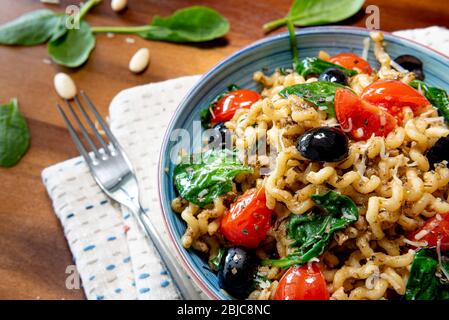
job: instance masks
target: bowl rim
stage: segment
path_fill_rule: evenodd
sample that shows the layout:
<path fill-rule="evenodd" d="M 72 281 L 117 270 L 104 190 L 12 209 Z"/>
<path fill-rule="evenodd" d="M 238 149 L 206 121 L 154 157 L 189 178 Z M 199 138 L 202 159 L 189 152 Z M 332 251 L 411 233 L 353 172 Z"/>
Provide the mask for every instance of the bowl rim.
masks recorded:
<path fill-rule="evenodd" d="M 173 126 L 181 109 L 185 106 L 186 102 L 194 91 L 197 89 L 198 85 L 211 76 L 218 69 L 230 61 L 249 50 L 259 47 L 278 39 L 288 37 L 288 32 L 283 32 L 278 34 L 260 39 L 236 51 L 217 63 L 203 75 L 185 95 L 177 107 L 174 113 L 171 117 L 163 138 L 161 148 L 159 153 L 157 179 L 159 203 L 163 218 L 164 223 L 172 243 L 176 249 L 175 255 L 181 256 L 180 263 L 188 273 L 198 287 L 211 299 L 217 300 L 221 299 L 207 284 L 195 270 L 186 257 L 183 252 L 184 248 L 182 248 L 172 227 L 168 220 L 168 213 L 162 202 L 162 177 L 165 173 L 165 168 L 163 168 L 163 158 L 169 139 L 170 132 L 173 130 Z M 369 35 L 370 30 L 361 27 L 345 26 L 320 26 L 314 27 L 303 28 L 295 32 L 296 36 L 308 34 L 312 34 L 316 32 L 343 33 L 352 31 L 359 34 Z M 422 50 L 427 54 L 435 54 L 446 60 L 449 64 L 449 55 L 428 46 L 402 36 L 395 35 L 390 32 L 378 30 L 384 34 L 385 38 L 396 38 L 412 46 L 417 47 Z"/>

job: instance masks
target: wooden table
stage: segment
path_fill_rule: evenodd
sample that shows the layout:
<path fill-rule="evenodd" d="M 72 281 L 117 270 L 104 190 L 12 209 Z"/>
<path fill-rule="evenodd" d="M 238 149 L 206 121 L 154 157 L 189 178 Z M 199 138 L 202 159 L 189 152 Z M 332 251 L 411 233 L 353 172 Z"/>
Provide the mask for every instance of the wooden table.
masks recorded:
<path fill-rule="evenodd" d="M 194 45 L 183 45 L 146 41 L 133 36 L 135 43 L 126 42 L 127 36 L 116 36 L 110 39 L 104 35 L 98 35 L 96 48 L 86 65 L 76 70 L 68 70 L 53 64 L 49 65 L 42 62 L 48 57 L 45 46 L 28 47 L 0 47 L 0 103 L 17 96 L 22 111 L 27 118 L 32 138 L 30 150 L 15 168 L 0 170 L 0 299 L 84 299 L 83 290 L 67 290 L 65 284 L 67 266 L 73 263 L 59 222 L 54 214 L 51 203 L 41 181 L 41 172 L 45 167 L 78 155 L 55 107 L 58 100 L 51 83 L 55 73 L 61 70 L 70 73 L 78 86 L 95 94 L 95 101 L 103 115 L 107 115 L 108 105 L 116 93 L 123 89 L 142 84 L 183 76 L 203 73 L 223 58 L 240 48 L 264 36 L 261 27 L 262 23 L 284 16 L 288 9 L 290 0 L 269 0 L 249 1 L 237 0 L 215 1 L 211 0 L 199 1 L 177 0 L 166 1 L 154 0 L 129 0 L 128 10 L 118 15 L 110 10 L 109 1 L 106 0 L 89 14 L 87 20 L 94 25 L 136 25 L 145 24 L 155 15 L 167 15 L 180 8 L 195 4 L 210 5 L 228 18 L 231 24 L 231 31 L 225 38 L 211 43 Z M 425 1 L 421 0 L 373 0 L 364 5 L 375 4 L 380 7 L 382 29 L 389 31 L 438 25 L 449 27 L 449 10 L 446 0 Z M 45 7 L 38 0 L 3 1 L 0 13 L 0 24 L 28 11 Z M 151 65 L 145 73 L 137 76 L 130 73 L 127 67 L 129 59 L 139 47 L 148 47 L 151 51 Z M 365 26 L 365 15 L 363 9 L 359 14 L 340 24 Z M 45 6 L 62 12 L 68 4 L 78 1 L 62 1 L 61 6 L 49 5 Z"/>

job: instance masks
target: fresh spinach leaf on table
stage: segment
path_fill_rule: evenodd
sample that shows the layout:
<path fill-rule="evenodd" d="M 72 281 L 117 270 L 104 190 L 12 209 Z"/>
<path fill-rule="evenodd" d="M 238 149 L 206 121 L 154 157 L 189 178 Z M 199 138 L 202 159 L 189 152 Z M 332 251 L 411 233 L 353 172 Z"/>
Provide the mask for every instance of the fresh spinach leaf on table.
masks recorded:
<path fill-rule="evenodd" d="M 234 153 L 228 150 L 220 150 L 212 149 L 202 154 L 200 163 L 195 163 L 193 155 L 184 159 L 174 170 L 174 181 L 176 189 L 181 197 L 189 201 L 202 207 L 213 202 L 214 199 L 232 190 L 232 181 L 235 176 L 241 173 L 250 173 L 254 171 L 251 167 L 242 165 Z"/>
<path fill-rule="evenodd" d="M 422 81 L 418 80 L 414 80 L 410 82 L 410 86 L 416 89 L 421 90 L 427 99 L 433 106 L 437 108 L 439 112 L 444 118 L 449 123 L 449 98 L 447 93 L 445 90 L 435 87 L 429 86 Z"/>
<path fill-rule="evenodd" d="M 361 0 L 295 0 L 292 4 L 286 17 L 264 24 L 263 29 L 266 31 L 270 31 L 286 24 L 288 20 L 292 20 L 295 26 L 307 26 L 334 23 L 349 18 L 359 11 L 362 7 L 365 1 Z"/>
<path fill-rule="evenodd" d="M 226 34 L 229 29 L 229 22 L 215 10 L 204 6 L 193 6 L 176 11 L 173 15 L 166 17 L 155 16 L 150 25 L 135 27 L 92 27 L 82 19 L 92 7 L 98 4 L 103 0 L 90 0 L 80 7 L 79 13 L 75 16 L 69 16 L 48 10 L 39 10 L 27 13 L 14 20 L 0 26 L 0 44 L 9 45 L 35 45 L 44 43 L 48 41 L 48 51 L 51 57 L 56 63 L 68 67 L 77 67 L 86 62 L 95 45 L 95 39 L 94 32 L 105 32 L 135 34 L 146 39 L 175 42 L 202 42 L 218 38 Z"/>
<path fill-rule="evenodd" d="M 442 268 L 449 269 L 449 264 L 446 256 L 440 265 L 435 248 L 422 248 L 417 251 L 414 258 L 406 288 L 406 292 L 404 298 L 406 300 L 449 300 L 449 279 L 447 279 L 441 269 Z"/>
<path fill-rule="evenodd" d="M 26 121 L 18 109 L 18 104 L 16 98 L 7 103 L 0 106 L 0 166 L 7 167 L 11 167 L 16 164 L 28 149 L 30 137 Z"/>
<path fill-rule="evenodd" d="M 317 207 L 309 213 L 301 215 L 292 215 L 289 221 L 288 230 L 288 238 L 295 240 L 291 246 L 296 250 L 284 258 L 273 260 L 262 260 L 263 265 L 271 265 L 283 268 L 289 267 L 293 265 L 301 265 L 320 255 L 324 252 L 336 231 L 344 229 L 350 224 L 358 220 L 359 215 L 358 210 L 354 202 L 348 197 L 331 190 L 328 192 L 316 195 L 312 195 L 311 199 L 315 201 Z"/>
<path fill-rule="evenodd" d="M 101 2 L 101 0 L 90 0 L 82 6 L 77 16 L 73 17 L 63 14 L 59 14 L 49 10 L 39 10 L 28 13 L 10 22 L 0 26 L 0 44 L 13 45 L 37 45 L 48 41 L 48 52 L 54 62 L 67 67 L 77 67 L 83 64 L 88 58 L 95 45 L 95 38 L 92 33 L 89 24 L 82 20 L 83 18 L 92 7 Z M 74 26 L 71 30 L 66 27 L 70 25 Z"/>
<path fill-rule="evenodd" d="M 307 101 L 312 103 L 319 108 L 321 108 L 327 112 L 330 117 L 335 117 L 334 103 L 336 90 L 339 88 L 343 88 L 348 89 L 348 88 L 340 84 L 331 82 L 323 81 L 318 81 L 314 82 L 294 85 L 286 88 L 279 92 L 279 95 L 285 98 L 291 95 L 295 95 L 300 97 Z"/>
<path fill-rule="evenodd" d="M 203 6 L 193 6 L 176 11 L 173 15 L 166 17 L 155 16 L 149 25 L 134 27 L 103 27 L 101 26 L 92 28 L 93 32 L 105 32 L 134 34 L 138 35 L 146 39 L 175 42 L 202 42 L 212 40 L 224 36 L 229 30 L 229 23 L 227 19 L 222 16 L 216 11 L 210 8 Z"/>
<path fill-rule="evenodd" d="M 60 65 L 72 68 L 79 66 L 86 62 L 95 46 L 95 38 L 88 23 L 80 20 L 79 29 L 71 29 L 55 39 L 50 41 L 48 44 L 48 51 L 54 61 Z"/>
<path fill-rule="evenodd" d="M 0 26 L 0 44 L 13 45 L 25 45 L 27 46 L 41 44 L 50 39 L 53 35 L 58 27 L 61 16 L 50 10 L 43 9 L 43 10 L 32 11 L 21 16 L 14 20 Z"/>

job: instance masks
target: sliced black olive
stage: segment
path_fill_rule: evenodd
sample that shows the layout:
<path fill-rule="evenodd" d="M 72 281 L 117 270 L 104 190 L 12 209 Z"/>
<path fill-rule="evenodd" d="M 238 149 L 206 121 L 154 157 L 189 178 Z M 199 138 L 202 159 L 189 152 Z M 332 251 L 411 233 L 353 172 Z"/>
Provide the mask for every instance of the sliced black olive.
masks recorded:
<path fill-rule="evenodd" d="M 230 132 L 226 127 L 224 122 L 220 122 L 213 127 L 213 132 L 209 138 L 208 142 L 210 146 L 215 148 L 219 148 L 223 146 L 226 146 L 226 142 L 231 143 L 231 136 Z"/>
<path fill-rule="evenodd" d="M 220 264 L 218 275 L 219 286 L 230 294 L 237 298 L 246 298 L 250 292 L 259 261 L 255 254 L 255 252 L 241 247 L 230 247 L 227 251 Z"/>
<path fill-rule="evenodd" d="M 321 81 L 325 81 L 338 83 L 346 86 L 348 85 L 348 81 L 347 77 L 342 70 L 341 70 L 337 68 L 328 68 L 319 76 L 319 80 Z"/>
<path fill-rule="evenodd" d="M 348 142 L 348 138 L 341 129 L 328 127 L 321 127 L 306 131 L 303 135 L 299 137 L 297 144 L 297 148 L 303 157 L 313 161 L 332 162 L 337 162 L 347 158 L 349 151 Z"/>
<path fill-rule="evenodd" d="M 428 150 L 426 155 L 430 164 L 432 168 L 432 166 L 445 160 L 449 162 L 449 137 L 442 137 Z"/>
<path fill-rule="evenodd" d="M 416 79 L 420 80 L 424 80 L 425 77 L 423 71 L 423 64 L 421 60 L 416 57 L 412 55 L 402 55 L 393 60 L 395 61 L 395 62 L 405 69 L 411 72 L 415 73 L 415 75 Z"/>

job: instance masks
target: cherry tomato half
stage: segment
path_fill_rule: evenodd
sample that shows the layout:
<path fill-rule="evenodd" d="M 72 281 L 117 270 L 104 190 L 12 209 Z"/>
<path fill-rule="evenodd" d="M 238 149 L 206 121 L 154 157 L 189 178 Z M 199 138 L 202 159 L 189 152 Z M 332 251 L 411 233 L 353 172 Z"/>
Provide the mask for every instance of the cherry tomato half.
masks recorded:
<path fill-rule="evenodd" d="M 441 250 L 445 251 L 449 250 L 449 213 L 441 215 L 437 215 L 430 219 L 419 229 L 411 234 L 408 238 L 413 241 L 426 241 L 429 247 L 433 247 L 437 246 L 438 240 L 441 239 Z M 418 236 L 418 239 L 415 237 Z"/>
<path fill-rule="evenodd" d="M 274 297 L 275 300 L 329 300 L 329 293 L 327 289 L 325 278 L 316 263 L 299 266 L 293 266 L 288 269 L 279 282 Z"/>
<path fill-rule="evenodd" d="M 271 225 L 271 221 L 272 211 L 266 207 L 266 197 L 264 188 L 254 189 L 256 188 L 248 190 L 236 200 L 225 214 L 221 222 L 221 231 L 225 238 L 235 245 L 239 245 L 250 248 L 254 248 L 258 246 L 261 241 L 265 239 L 268 231 Z"/>
<path fill-rule="evenodd" d="M 378 80 L 367 86 L 363 91 L 361 95 L 362 99 L 374 105 L 382 107 L 388 110 L 388 112 L 394 116 L 399 120 L 403 120 L 403 107 L 410 107 L 413 111 L 415 115 L 419 114 L 422 109 L 431 104 L 425 97 L 412 87 L 400 81 L 392 80 Z"/>
<path fill-rule="evenodd" d="M 355 70 L 361 73 L 365 73 L 370 75 L 372 73 L 372 69 L 368 62 L 355 54 L 351 53 L 348 53 L 344 52 L 346 53 L 341 53 L 331 57 L 329 61 L 333 63 L 349 69 Z"/>
<path fill-rule="evenodd" d="M 345 89 L 337 89 L 335 97 L 335 109 L 337 118 L 343 130 L 349 134 L 353 139 L 358 141 L 369 139 L 373 134 L 377 136 L 385 136 L 395 128 L 397 124 L 397 120 L 393 116 L 379 108 L 367 102 L 360 99 L 357 95 L 350 91 Z"/>
<path fill-rule="evenodd" d="M 215 123 L 221 122 L 225 122 L 231 120 L 237 110 L 241 108 L 249 108 L 257 101 L 261 98 L 260 94 L 254 91 L 246 89 L 238 89 L 227 94 L 217 101 L 213 109 L 212 121 Z"/>

